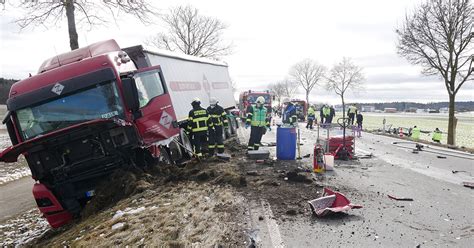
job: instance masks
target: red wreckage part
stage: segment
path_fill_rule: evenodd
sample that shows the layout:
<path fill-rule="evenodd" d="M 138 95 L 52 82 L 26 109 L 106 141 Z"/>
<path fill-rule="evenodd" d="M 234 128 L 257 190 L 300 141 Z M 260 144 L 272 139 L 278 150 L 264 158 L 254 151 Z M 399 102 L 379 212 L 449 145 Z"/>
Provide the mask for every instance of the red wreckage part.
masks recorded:
<path fill-rule="evenodd" d="M 333 191 L 327 188 L 324 188 L 324 192 L 322 197 L 309 201 L 308 202 L 312 210 L 317 216 L 321 217 L 326 215 L 330 213 L 346 211 L 350 209 L 357 209 L 363 207 L 360 205 L 355 205 L 351 204 L 350 200 L 342 194 L 338 192 Z"/>
<path fill-rule="evenodd" d="M 32 192 L 37 204 L 40 211 L 47 220 L 51 227 L 57 228 L 66 224 L 71 221 L 73 217 L 71 213 L 64 209 L 57 199 L 53 194 L 45 185 L 40 183 L 34 184 Z"/>

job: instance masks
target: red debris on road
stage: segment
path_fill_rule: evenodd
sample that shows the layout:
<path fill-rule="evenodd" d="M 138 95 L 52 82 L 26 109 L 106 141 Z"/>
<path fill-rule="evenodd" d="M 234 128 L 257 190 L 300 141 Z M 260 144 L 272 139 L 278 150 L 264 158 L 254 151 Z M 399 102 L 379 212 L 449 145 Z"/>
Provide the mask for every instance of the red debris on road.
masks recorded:
<path fill-rule="evenodd" d="M 333 191 L 327 188 L 324 188 L 323 198 L 321 197 L 307 202 L 310 204 L 311 209 L 317 216 L 321 217 L 331 213 L 340 212 L 346 211 L 350 209 L 357 209 L 363 207 L 360 205 L 355 205 L 351 204 L 350 200 L 342 194 L 338 192 Z"/>

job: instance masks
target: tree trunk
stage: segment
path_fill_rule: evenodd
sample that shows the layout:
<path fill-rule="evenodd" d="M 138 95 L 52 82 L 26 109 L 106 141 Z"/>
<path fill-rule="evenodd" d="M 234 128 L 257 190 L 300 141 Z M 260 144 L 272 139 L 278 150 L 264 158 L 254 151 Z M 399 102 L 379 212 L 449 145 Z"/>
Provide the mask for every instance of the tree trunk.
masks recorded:
<path fill-rule="evenodd" d="M 456 124 L 455 121 L 455 95 L 453 94 L 449 94 L 449 116 L 448 129 L 448 133 L 447 144 L 451 145 L 455 145 Z"/>
<path fill-rule="evenodd" d="M 65 3 L 66 14 L 68 23 L 68 27 L 70 43 L 71 50 L 74 50 L 79 48 L 78 39 L 78 35 L 76 29 L 75 19 L 74 10 L 74 0 L 66 0 Z"/>
<path fill-rule="evenodd" d="M 343 112 L 343 118 L 345 118 L 345 106 L 344 97 L 345 96 L 341 95 L 342 104 Z"/>
<path fill-rule="evenodd" d="M 306 104 L 310 105 L 309 104 L 309 91 L 306 91 Z"/>

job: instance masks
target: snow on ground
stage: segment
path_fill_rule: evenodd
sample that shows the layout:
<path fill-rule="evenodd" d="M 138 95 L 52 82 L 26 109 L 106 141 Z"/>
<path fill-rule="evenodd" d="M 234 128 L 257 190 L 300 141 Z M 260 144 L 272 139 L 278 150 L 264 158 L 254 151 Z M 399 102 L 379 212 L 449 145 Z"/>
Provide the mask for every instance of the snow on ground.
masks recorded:
<path fill-rule="evenodd" d="M 23 156 L 21 155 L 18 160 L 18 162 L 12 163 L 0 163 L 0 185 L 5 184 L 12 181 L 17 180 L 23 177 L 30 176 L 31 176 L 31 172 Z"/>
<path fill-rule="evenodd" d="M 23 156 L 19 156 L 18 162 L 12 163 L 4 163 L 0 162 L 0 185 L 7 183 L 11 181 L 17 180 L 23 177 L 30 176 L 31 172 Z M 10 139 L 6 133 L 0 133 L 0 152 L 2 151 L 11 145 Z"/>
<path fill-rule="evenodd" d="M 51 228 L 50 227 L 46 220 L 41 216 L 38 209 L 35 208 L 24 213 L 16 217 L 11 219 L 0 225 L 0 247 L 21 247 L 34 239 L 38 238 Z"/>

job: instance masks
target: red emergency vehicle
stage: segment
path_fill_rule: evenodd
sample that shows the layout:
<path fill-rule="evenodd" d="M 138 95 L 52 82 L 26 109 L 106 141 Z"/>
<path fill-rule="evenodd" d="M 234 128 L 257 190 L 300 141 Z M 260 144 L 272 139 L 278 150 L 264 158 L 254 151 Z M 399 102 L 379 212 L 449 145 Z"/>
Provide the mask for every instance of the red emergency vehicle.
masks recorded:
<path fill-rule="evenodd" d="M 255 104 L 258 97 L 262 96 L 265 100 L 265 104 L 264 105 L 267 109 L 268 110 L 268 114 L 271 115 L 272 107 L 272 96 L 270 92 L 268 91 L 255 91 L 249 90 L 247 91 L 241 92 L 239 98 L 239 104 L 240 116 L 245 119 L 247 114 L 246 111 L 248 107 L 249 106 Z"/>

